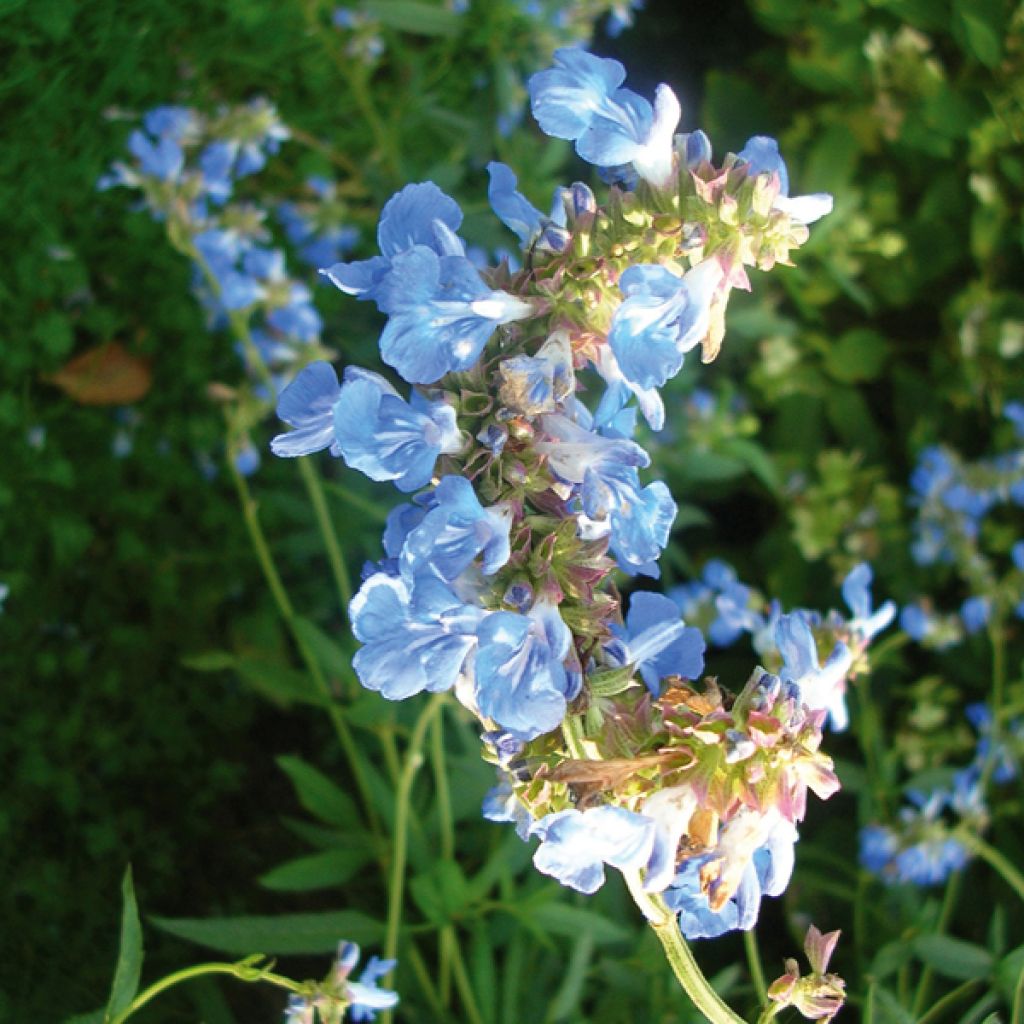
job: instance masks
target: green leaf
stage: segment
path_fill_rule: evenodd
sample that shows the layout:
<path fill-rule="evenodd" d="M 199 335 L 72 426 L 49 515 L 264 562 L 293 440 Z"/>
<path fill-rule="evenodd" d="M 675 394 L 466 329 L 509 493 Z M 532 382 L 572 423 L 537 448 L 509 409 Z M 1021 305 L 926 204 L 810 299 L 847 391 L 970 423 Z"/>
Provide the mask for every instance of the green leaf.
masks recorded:
<path fill-rule="evenodd" d="M 555 902 L 546 902 L 529 909 L 528 916 L 531 924 L 550 935 L 575 939 L 582 932 L 588 932 L 597 944 L 620 942 L 631 940 L 632 932 L 622 925 L 612 921 L 592 910 Z"/>
<path fill-rule="evenodd" d="M 1004 956 L 999 962 L 995 971 L 995 976 L 997 985 L 1007 1002 L 1011 1002 L 1015 995 L 1017 987 L 1024 973 L 1024 945 L 1021 945 Z"/>
<path fill-rule="evenodd" d="M 413 878 L 409 885 L 410 893 L 419 908 L 432 923 L 439 925 L 447 924 L 453 916 L 465 907 L 470 897 L 470 890 L 465 876 L 458 864 L 447 860 L 435 862 L 429 870 Z"/>
<path fill-rule="evenodd" d="M 143 960 L 142 932 L 134 890 L 130 865 L 125 872 L 122 883 L 123 906 L 119 954 L 110 993 L 103 1020 L 110 1020 L 122 1013 L 130 1005 L 138 990 Z"/>
<path fill-rule="evenodd" d="M 938 973 L 952 979 L 964 981 L 988 976 L 993 966 L 993 955 L 981 946 L 942 935 L 929 934 L 916 937 L 912 943 L 914 954 Z"/>
<path fill-rule="evenodd" d="M 367 844 L 338 849 L 331 849 L 293 859 L 282 864 L 262 875 L 258 880 L 260 885 L 268 889 L 280 891 L 313 891 L 342 885 L 356 874 L 372 857 L 372 848 Z"/>
<path fill-rule="evenodd" d="M 297 616 L 294 621 L 294 629 L 301 639 L 309 648 L 327 675 L 333 677 L 352 677 L 351 658 L 333 637 L 305 618 Z"/>
<path fill-rule="evenodd" d="M 913 957 L 914 953 L 913 948 L 907 943 L 903 941 L 895 941 L 884 944 L 873 957 L 868 974 L 876 981 L 881 981 L 893 974 Z"/>
<path fill-rule="evenodd" d="M 354 801 L 324 774 L 300 758 L 293 756 L 279 756 L 275 762 L 289 777 L 301 805 L 312 814 L 328 824 L 351 827 L 359 820 Z"/>
<path fill-rule="evenodd" d="M 1003 29 L 1000 5 L 980 3 L 976 0 L 960 0 L 956 5 L 956 12 L 960 19 L 968 51 L 987 67 L 994 68 L 1000 63 L 1002 49 L 1001 36 Z"/>
<path fill-rule="evenodd" d="M 370 17 L 391 28 L 418 35 L 452 37 L 458 35 L 462 27 L 462 19 L 458 14 L 440 6 L 414 0 L 364 0 L 363 9 Z"/>
<path fill-rule="evenodd" d="M 825 360 L 825 369 L 835 379 L 845 383 L 874 379 L 881 373 L 888 355 L 888 345 L 884 336 L 869 328 L 856 328 L 844 333 L 828 351 Z"/>
<path fill-rule="evenodd" d="M 773 459 L 763 447 L 755 442 L 742 438 L 731 438 L 722 443 L 720 451 L 743 462 L 753 475 L 771 491 L 778 492 L 781 486 Z"/>
<path fill-rule="evenodd" d="M 302 671 L 254 657 L 246 657 L 236 659 L 235 667 L 241 679 L 262 695 L 273 701 L 278 702 L 286 706 L 294 701 L 321 706 L 325 703 L 323 695 L 317 690 L 308 674 Z"/>
<path fill-rule="evenodd" d="M 878 987 L 874 989 L 874 1024 L 914 1024 L 914 1016 L 902 1006 L 896 996 L 887 989 Z"/>
<path fill-rule="evenodd" d="M 376 944 L 384 938 L 385 925 L 358 911 L 329 911 L 275 916 L 249 916 L 201 919 L 150 917 L 152 923 L 165 932 L 217 951 L 241 956 L 259 952 L 271 955 L 327 953 L 333 951 L 342 939 L 362 944 Z"/>
<path fill-rule="evenodd" d="M 106 1012 L 101 1009 L 89 1013 L 79 1014 L 65 1020 L 63 1024 L 103 1024 Z"/>

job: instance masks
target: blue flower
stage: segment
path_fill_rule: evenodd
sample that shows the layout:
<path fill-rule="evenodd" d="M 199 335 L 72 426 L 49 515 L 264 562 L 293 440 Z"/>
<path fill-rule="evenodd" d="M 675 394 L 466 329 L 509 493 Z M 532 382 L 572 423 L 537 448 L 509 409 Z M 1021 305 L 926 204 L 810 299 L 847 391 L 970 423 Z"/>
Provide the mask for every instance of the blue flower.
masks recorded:
<path fill-rule="evenodd" d="M 450 689 L 455 683 L 469 654 L 477 646 L 476 629 L 485 614 L 482 609 L 463 603 L 443 581 L 428 573 L 409 578 L 377 572 L 366 580 L 349 605 L 353 633 L 363 645 L 353 657 L 353 667 L 362 685 L 392 700 L 401 700 L 423 691 L 438 692 Z"/>
<path fill-rule="evenodd" d="M 547 815 L 534 823 L 529 832 L 543 841 L 532 859 L 539 871 L 582 893 L 591 894 L 597 891 L 605 881 L 605 864 L 627 871 L 642 870 L 649 861 L 654 841 L 655 824 L 651 819 L 620 807 L 604 806 L 580 811 L 573 809 Z"/>
<path fill-rule="evenodd" d="M 989 598 L 982 596 L 971 596 L 962 603 L 960 610 L 960 614 L 965 630 L 970 634 L 976 633 L 985 627 L 989 619 L 991 610 L 991 602 Z"/>
<path fill-rule="evenodd" d="M 270 446 L 274 454 L 283 457 L 304 456 L 330 447 L 332 456 L 342 454 L 335 437 L 334 411 L 341 393 L 336 373 L 329 363 L 317 361 L 303 368 L 282 392 L 278 399 L 277 416 L 295 429 L 272 439 Z"/>
<path fill-rule="evenodd" d="M 887 601 L 875 611 L 872 611 L 872 598 L 870 590 L 873 574 L 870 566 L 866 563 L 859 563 L 844 578 L 841 589 L 845 601 L 853 614 L 853 618 L 848 624 L 865 642 L 869 641 L 892 622 L 896 614 L 896 607 L 893 601 Z"/>
<path fill-rule="evenodd" d="M 1024 402 L 1007 402 L 1003 409 L 1003 414 L 1013 425 L 1019 439 L 1024 439 Z"/>
<path fill-rule="evenodd" d="M 377 288 L 378 306 L 390 316 L 380 340 L 382 358 L 411 383 L 433 383 L 449 372 L 467 370 L 473 366 L 496 327 L 532 315 L 532 305 L 502 291 L 492 290 L 484 283 L 475 267 L 464 255 L 439 255 L 428 247 L 418 245 L 393 257 L 388 272 Z"/>
<path fill-rule="evenodd" d="M 844 643 L 838 641 L 823 667 L 819 664 L 816 643 L 805 615 L 799 612 L 778 617 L 774 631 L 775 643 L 784 660 L 783 677 L 799 687 L 802 701 L 811 710 L 827 709 L 833 730 L 842 731 L 846 728 L 849 718 L 845 703 L 845 688 L 846 678 L 852 663 L 852 653 Z"/>
<path fill-rule="evenodd" d="M 624 645 L 623 662 L 637 667 L 648 688 L 655 697 L 661 692 L 661 680 L 669 676 L 678 676 L 688 679 L 697 679 L 703 670 L 705 642 L 699 629 L 687 627 L 680 617 L 677 605 L 669 598 L 655 593 L 639 592 L 633 594 L 621 639 Z"/>
<path fill-rule="evenodd" d="M 556 331 L 541 347 L 534 357 L 522 355 L 503 360 L 499 365 L 499 397 L 504 407 L 517 414 L 531 417 L 554 410 L 562 401 L 574 394 L 576 388 L 572 353 L 568 335 L 565 331 Z"/>
<path fill-rule="evenodd" d="M 657 87 L 654 106 L 632 91 L 620 87 L 625 78 L 625 69 L 618 61 L 594 56 L 580 49 L 562 48 L 555 52 L 555 68 L 532 75 L 528 84 L 533 114 L 543 131 L 550 136 L 574 141 L 580 158 L 600 167 L 632 165 L 642 178 L 657 186 L 666 186 L 674 170 L 673 135 L 681 114 L 678 101 L 670 88 L 663 84 Z"/>
<path fill-rule="evenodd" d="M 178 142 L 171 136 L 161 136 L 154 140 L 140 130 L 136 130 L 131 133 L 128 143 L 128 149 L 138 162 L 142 173 L 162 181 L 171 181 L 177 179 L 184 167 L 184 151 Z"/>
<path fill-rule="evenodd" d="M 516 738 L 528 740 L 557 728 L 564 718 L 568 701 L 578 690 L 578 681 L 571 678 L 563 663 L 569 652 L 572 636 L 554 604 L 541 600 L 536 603 L 527 616 L 512 612 L 496 612 L 487 616 L 478 629 L 479 648 L 474 663 L 475 681 L 474 699 L 480 713 L 496 722 Z"/>
<path fill-rule="evenodd" d="M 513 171 L 505 163 L 491 162 L 487 165 L 489 177 L 488 198 L 494 212 L 503 223 L 518 236 L 524 248 L 528 248 L 536 241 L 539 248 L 562 252 L 568 245 L 570 237 L 566 229 L 566 212 L 562 189 L 556 189 L 550 216 L 546 216 L 534 207 L 517 189 L 517 180 Z"/>
<path fill-rule="evenodd" d="M 361 471 L 374 480 L 392 480 L 400 491 L 415 491 L 431 480 L 438 455 L 456 453 L 461 447 L 461 434 L 457 427 L 455 410 L 445 402 L 419 401 L 420 409 L 406 403 L 384 378 L 375 373 L 350 366 L 345 370 L 345 380 L 333 411 L 334 432 L 340 452 L 347 465 Z"/>
<path fill-rule="evenodd" d="M 482 816 L 487 820 L 498 823 L 512 823 L 520 839 L 526 840 L 534 820 L 522 803 L 516 796 L 514 788 L 508 774 L 501 771 L 499 784 L 493 788 L 485 795 L 482 807 Z"/>
<path fill-rule="evenodd" d="M 825 192 L 790 198 L 788 171 L 780 153 L 777 141 L 769 136 L 755 136 L 750 138 L 737 156 L 739 160 L 747 164 L 749 175 L 773 174 L 778 176 L 779 194 L 773 204 L 774 208 L 786 213 L 795 223 L 810 224 L 831 212 L 833 205 L 833 197 Z"/>
<path fill-rule="evenodd" d="M 322 272 L 340 289 L 359 298 L 376 300 L 378 287 L 391 269 L 391 262 L 394 257 L 416 246 L 427 246 L 439 253 L 444 251 L 445 239 L 459 229 L 462 221 L 462 213 L 457 203 L 431 182 L 406 185 L 388 201 L 381 214 L 377 236 L 381 255 L 367 260 L 336 264 Z"/>
<path fill-rule="evenodd" d="M 706 261 L 689 271 L 681 278 L 663 266 L 646 264 L 630 266 L 621 276 L 619 284 L 625 298 L 614 314 L 608 339 L 624 377 L 642 388 L 660 387 L 677 374 L 683 363 L 684 354 L 702 342 L 709 330 L 711 301 L 721 280 L 721 270 L 716 261 Z"/>
<path fill-rule="evenodd" d="M 420 524 L 411 530 L 405 540 L 401 555 L 403 571 L 416 573 L 429 566 L 445 580 L 453 581 L 482 553 L 482 573 L 491 575 L 504 565 L 510 554 L 509 534 L 511 523 L 511 511 L 505 504 L 486 509 L 481 505 L 470 482 L 461 476 L 448 475 L 443 478 L 432 493 L 433 503 Z"/>

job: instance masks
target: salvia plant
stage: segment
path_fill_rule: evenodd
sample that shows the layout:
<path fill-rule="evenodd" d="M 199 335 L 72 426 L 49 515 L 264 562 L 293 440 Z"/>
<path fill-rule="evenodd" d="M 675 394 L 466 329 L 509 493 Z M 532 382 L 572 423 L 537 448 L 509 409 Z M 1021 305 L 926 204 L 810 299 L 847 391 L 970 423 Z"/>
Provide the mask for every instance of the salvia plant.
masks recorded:
<path fill-rule="evenodd" d="M 700 974 L 684 941 L 753 927 L 761 899 L 785 891 L 809 791 L 826 800 L 840 786 L 821 741 L 827 716 L 844 726 L 842 692 L 872 636 L 893 617 L 890 605 L 872 614 L 866 565 L 849 581 L 853 619 L 817 620 L 801 612 L 764 619 L 749 611 L 750 630 L 767 630 L 777 654 L 777 674 L 757 666 L 746 680 L 703 679 L 705 640 L 671 598 L 641 589 L 624 599 L 616 575 L 657 577 L 677 507 L 665 484 L 640 480 L 651 458 L 634 439 L 638 411 L 654 431 L 666 425 L 660 389 L 678 373 L 688 352 L 711 363 L 722 346 L 729 293 L 749 286 L 748 269 L 771 270 L 807 240 L 809 224 L 831 209 L 829 195 L 790 197 L 787 170 L 774 140 L 759 136 L 717 163 L 705 134 L 676 135 L 681 109 L 669 86 L 659 85 L 653 103 L 624 87 L 620 63 L 567 48 L 529 82 L 532 111 L 544 132 L 567 140 L 612 183 L 601 201 L 583 182 L 557 190 L 547 213 L 520 193 L 511 167 L 489 164 L 491 207 L 522 244 L 522 266 L 479 269 L 467 258 L 458 205 L 430 181 L 404 187 L 384 207 L 378 230 L 379 256 L 323 268 L 334 285 L 386 314 L 380 356 L 411 387 L 407 397 L 379 373 L 349 365 L 340 380 L 328 362 L 313 362 L 281 393 L 277 413 L 293 428 L 271 442 L 275 454 L 294 458 L 326 449 L 352 467 L 413 497 L 388 515 L 382 563 L 368 566 L 348 612 L 360 648 L 352 664 L 363 685 L 391 700 L 450 690 L 481 722 L 484 753 L 500 774 L 483 813 L 539 840 L 535 867 L 580 892 L 593 893 L 616 867 L 660 938 L 679 981 L 710 1020 L 737 1020 Z M 814 982 L 797 981 L 773 999 L 830 1017 L 842 1003 L 841 983 L 820 980 L 828 954 L 814 955 Z M 814 626 L 823 626 L 835 642 L 821 659 Z M 724 580 L 720 595 L 746 607 L 746 595 Z"/>

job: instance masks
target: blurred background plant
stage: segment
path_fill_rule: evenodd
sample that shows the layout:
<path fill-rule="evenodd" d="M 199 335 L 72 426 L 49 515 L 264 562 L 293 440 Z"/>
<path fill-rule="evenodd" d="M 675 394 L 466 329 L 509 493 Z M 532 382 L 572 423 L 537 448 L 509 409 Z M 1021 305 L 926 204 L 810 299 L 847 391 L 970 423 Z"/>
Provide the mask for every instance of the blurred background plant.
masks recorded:
<path fill-rule="evenodd" d="M 189 262 L 165 242 L 169 222 L 132 212 L 126 190 L 94 191 L 148 110 L 174 103 L 210 119 L 261 96 L 274 105 L 292 137 L 252 175 L 238 175 L 233 200 L 266 211 L 259 224 L 323 320 L 316 341 L 348 362 L 373 364 L 380 319 L 366 304 L 347 303 L 303 266 L 330 245 L 369 255 L 381 203 L 404 182 L 431 178 L 461 201 L 467 239 L 491 255 L 509 242 L 486 214 L 484 164 L 495 156 L 517 167 L 521 191 L 538 202 L 586 170 L 524 118 L 524 79 L 568 41 L 626 60 L 638 90 L 667 80 L 684 100 L 684 129 L 704 127 L 724 151 L 757 132 L 778 135 L 799 192 L 830 190 L 837 202 L 792 267 L 731 300 L 728 344 L 713 368 L 689 367 L 665 389 L 671 434 L 644 441 L 682 508 L 665 562 L 666 586 L 691 582 L 713 557 L 786 606 L 830 607 L 844 573 L 862 559 L 875 564 L 875 593 L 904 605 L 903 630 L 878 644 L 872 677 L 854 686 L 851 731 L 834 749 L 845 790 L 804 824 L 794 885 L 764 916 L 761 957 L 772 966 L 801 946 L 808 921 L 846 933 L 832 966 L 847 978 L 849 1003 L 876 1021 L 909 1021 L 940 997 L 965 1021 L 1019 1004 L 1024 914 L 985 852 L 1021 863 L 1021 772 L 998 771 L 989 750 L 1016 757 L 1021 712 L 1021 503 L 1012 488 L 977 474 L 997 461 L 1011 476 L 1020 441 L 1007 407 L 1024 398 L 1024 8 L 1006 0 L 736 0 L 725 5 L 489 2 L 231 3 L 12 2 L 0 10 L 6 143 L 0 155 L 7 266 L 0 288 L 4 312 L 0 578 L 8 591 L 0 623 L 6 690 L 3 921 L 0 1017 L 57 1020 L 102 1002 L 116 945 L 118 878 L 131 860 L 143 907 L 163 930 L 147 929 L 148 969 L 171 969 L 193 955 L 185 940 L 237 956 L 257 951 L 297 958 L 296 975 L 317 974 L 340 937 L 380 945 L 386 888 L 372 862 L 386 862 L 330 726 L 296 666 L 295 643 L 278 620 L 238 512 L 232 467 L 248 469 L 275 429 L 258 380 L 249 391 L 230 334 L 210 329 Z M 478 816 L 491 777 L 470 725 L 445 711 L 443 773 L 425 770 L 411 792 L 409 931 L 449 964 L 440 974 L 402 958 L 400 1019 L 520 1020 L 526 1004 L 558 1020 L 685 1019 L 681 999 L 615 885 L 582 906 L 528 869 L 529 848 Z M 352 648 L 312 513 L 289 466 L 266 460 L 250 483 L 315 660 L 376 769 L 365 782 L 387 826 L 417 711 L 356 692 L 346 663 Z M 344 526 L 346 571 L 376 556 L 388 498 L 350 473 L 325 482 L 327 508 Z M 259 989 L 227 990 L 203 981 L 148 1010 L 152 1021 L 274 1019 L 282 1000 Z M 701 944 L 701 961 L 725 994 L 754 998 L 738 938 Z M 920 461 L 937 446 L 966 474 L 967 490 L 921 502 Z M 955 558 L 920 559 L 922 519 L 933 505 L 953 533 Z M 959 802 L 956 777 L 980 758 L 984 810 Z M 906 850 L 940 853 L 936 872 L 890 868 Z M 446 950 L 453 928 L 465 949 L 464 979 Z M 862 826 L 885 840 L 858 866 Z M 998 728 L 984 749 L 983 714 L 964 709 L 981 702 Z M 956 850 L 947 845 L 963 820 L 978 825 Z M 450 829 L 458 828 L 459 864 L 448 857 Z M 238 414 L 225 449 L 224 408 Z"/>

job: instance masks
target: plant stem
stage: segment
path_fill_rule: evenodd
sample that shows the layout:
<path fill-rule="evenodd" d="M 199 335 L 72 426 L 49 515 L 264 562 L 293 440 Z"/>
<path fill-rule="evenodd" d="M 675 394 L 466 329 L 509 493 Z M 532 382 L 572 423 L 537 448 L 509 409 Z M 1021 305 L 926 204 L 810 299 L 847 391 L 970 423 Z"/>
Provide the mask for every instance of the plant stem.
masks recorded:
<path fill-rule="evenodd" d="M 752 981 L 760 1004 L 766 1010 L 775 1004 L 768 1004 L 766 983 L 758 947 L 756 933 L 754 929 L 743 931 L 743 940 L 747 959 Z"/>
<path fill-rule="evenodd" d="M 316 520 L 322 536 L 337 591 L 343 608 L 347 608 L 352 598 L 352 586 L 338 538 L 331 519 L 319 475 L 308 459 L 301 457 L 297 461 L 299 466 L 299 470 L 311 502 Z"/>
<path fill-rule="evenodd" d="M 648 921 L 662 945 L 669 964 L 677 980 L 696 1008 L 713 1024 L 745 1024 L 742 1018 L 733 1012 L 714 990 L 699 968 L 680 930 L 675 916 L 669 909 L 659 895 L 644 892 L 639 872 L 623 872 L 626 883 L 635 902 Z"/>
<path fill-rule="evenodd" d="M 445 694 L 434 694 L 416 720 L 405 755 L 404 764 L 397 785 L 392 856 L 392 867 L 389 887 L 387 924 L 384 955 L 384 959 L 394 959 L 396 955 L 403 908 L 405 872 L 408 849 L 408 827 L 412 790 L 416 775 L 423 762 L 423 750 L 428 728 L 447 700 Z M 382 1011 L 383 1024 L 391 1024 L 391 1011 Z"/>
<path fill-rule="evenodd" d="M 948 928 L 959 891 L 962 873 L 958 871 L 951 874 L 946 884 L 940 913 L 934 934 L 940 935 L 944 934 Z M 919 982 L 912 1009 L 912 1015 L 916 1018 L 922 1013 L 928 996 L 933 976 L 932 968 L 926 965 L 923 970 Z"/>
<path fill-rule="evenodd" d="M 290 633 L 309 675 L 322 699 L 339 741 L 347 757 L 366 812 L 371 831 L 379 833 L 379 822 L 372 797 L 355 742 L 341 709 L 336 703 L 329 683 L 325 677 L 315 656 L 296 627 L 296 616 L 293 606 L 278 572 L 259 520 L 257 507 L 244 476 L 240 473 L 230 450 L 226 461 L 236 489 L 244 520 L 256 555 L 280 615 Z"/>
<path fill-rule="evenodd" d="M 967 830 L 955 833 L 959 839 L 994 869 L 1022 900 L 1024 900 L 1024 875 L 1002 853 L 975 834 Z"/>
<path fill-rule="evenodd" d="M 301 994 L 307 990 L 305 986 L 288 978 L 254 966 L 250 958 L 236 963 L 212 962 L 195 965 L 170 974 L 151 985 L 136 997 L 126 1009 L 110 1020 L 109 1024 L 121 1024 L 162 992 L 173 986 L 200 976 L 218 974 L 232 976 L 246 983 L 265 982 L 290 991 Z"/>
<path fill-rule="evenodd" d="M 980 983 L 980 979 L 971 979 L 955 988 L 940 999 L 922 1016 L 918 1020 L 918 1024 L 928 1024 L 939 1019 L 946 1010 Z M 917 1011 L 913 1010 L 913 1016 L 917 1019 Z"/>

